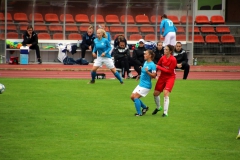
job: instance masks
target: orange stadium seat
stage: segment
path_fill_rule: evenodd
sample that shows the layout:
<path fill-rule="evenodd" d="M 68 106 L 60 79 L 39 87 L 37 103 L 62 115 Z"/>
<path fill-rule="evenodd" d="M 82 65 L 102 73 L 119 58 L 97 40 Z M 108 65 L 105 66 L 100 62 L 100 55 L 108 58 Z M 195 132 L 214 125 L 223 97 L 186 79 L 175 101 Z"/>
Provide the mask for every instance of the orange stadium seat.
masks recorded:
<path fill-rule="evenodd" d="M 72 15 L 70 14 L 65 14 L 65 22 L 68 23 L 74 23 L 75 22 Z M 60 17 L 60 21 L 63 22 L 64 22 L 64 14 L 61 14 Z"/>
<path fill-rule="evenodd" d="M 68 39 L 71 40 L 82 40 L 82 36 L 80 34 L 76 33 L 71 33 L 68 35 Z"/>
<path fill-rule="evenodd" d="M 150 26 L 141 26 L 140 29 L 141 32 L 146 33 L 153 33 L 154 32 L 154 28 Z"/>
<path fill-rule="evenodd" d="M 14 21 L 19 22 L 28 22 L 28 18 L 26 14 L 24 13 L 15 13 L 14 16 Z"/>
<path fill-rule="evenodd" d="M 8 32 L 7 34 L 7 38 L 10 39 L 18 39 L 18 33 L 14 32 Z"/>
<path fill-rule="evenodd" d="M 85 32 L 89 29 L 87 28 L 91 25 L 88 23 L 82 23 L 79 27 L 79 29 L 81 32 Z"/>
<path fill-rule="evenodd" d="M 184 34 L 179 34 L 181 35 L 176 35 L 176 40 L 179 41 L 186 41 L 186 35 Z"/>
<path fill-rule="evenodd" d="M 28 26 L 29 26 L 29 23 L 24 22 L 20 22 L 19 25 L 19 30 L 22 31 L 26 31 Z"/>
<path fill-rule="evenodd" d="M 52 13 L 48 13 L 46 14 L 45 15 L 45 21 L 48 23 L 59 23 L 59 19 L 57 15 L 57 14 Z"/>
<path fill-rule="evenodd" d="M 0 21 L 4 21 L 5 19 L 4 14 L 2 13 L 0 13 Z"/>
<path fill-rule="evenodd" d="M 220 15 L 215 15 L 211 16 L 210 20 L 211 24 L 225 24 L 225 22 L 222 16 Z"/>
<path fill-rule="evenodd" d="M 7 13 L 7 21 L 13 21 L 12 15 L 9 13 Z"/>
<path fill-rule="evenodd" d="M 199 28 L 196 26 L 194 26 L 194 31 L 193 29 L 194 34 L 199 34 L 200 32 Z M 188 32 L 192 32 L 192 28 L 191 25 L 188 29 Z"/>
<path fill-rule="evenodd" d="M 198 24 L 210 24 L 210 22 L 207 16 L 205 15 L 197 15 L 195 19 L 195 23 Z"/>
<path fill-rule="evenodd" d="M 143 38 L 141 34 L 131 34 L 129 38 L 129 40 L 133 40 L 138 41 L 138 40 Z"/>
<path fill-rule="evenodd" d="M 194 53 L 202 53 L 203 51 L 203 47 L 205 43 L 204 39 L 202 35 L 194 35 L 194 41 L 193 39 L 194 43 Z M 191 36 L 190 39 L 192 39 Z"/>
<path fill-rule="evenodd" d="M 215 31 L 216 29 L 216 33 L 221 34 L 229 34 L 230 32 L 230 30 L 228 26 L 216 26 L 216 27 Z"/>
<path fill-rule="evenodd" d="M 186 15 L 182 15 L 184 16 L 181 16 L 180 20 L 181 24 L 186 24 L 187 22 L 187 16 Z M 192 23 L 192 19 L 193 17 L 192 16 L 188 16 L 188 21 L 188 23 Z"/>
<path fill-rule="evenodd" d="M 105 23 L 104 18 L 102 15 L 98 14 L 96 16 L 96 23 Z M 91 21 L 93 24 L 95 16 L 95 15 L 91 15 Z"/>
<path fill-rule="evenodd" d="M 36 23 L 34 27 L 34 30 L 40 32 L 38 31 L 43 32 L 47 32 L 48 30 L 47 26 L 43 23 Z"/>
<path fill-rule="evenodd" d="M 75 21 L 78 23 L 89 23 L 89 19 L 87 15 L 85 14 L 77 14 L 75 17 Z"/>
<path fill-rule="evenodd" d="M 173 15 L 168 15 L 167 18 L 171 20 L 174 24 L 180 24 L 180 22 L 177 16 Z"/>
<path fill-rule="evenodd" d="M 58 40 L 63 40 L 63 34 L 61 33 L 54 33 L 53 35 L 53 39 Z"/>
<path fill-rule="evenodd" d="M 132 33 L 139 33 L 139 31 L 138 27 L 134 26 L 128 26 L 127 28 L 127 32 Z"/>
<path fill-rule="evenodd" d="M 185 33 L 185 31 L 183 27 L 181 26 L 180 26 L 175 27 L 177 28 L 177 33 Z"/>
<path fill-rule="evenodd" d="M 110 32 L 114 32 L 117 33 L 115 32 L 122 33 L 124 32 L 124 28 L 121 26 L 110 26 Z"/>
<path fill-rule="evenodd" d="M 44 39 L 48 40 L 52 38 L 51 37 L 49 33 L 39 33 L 38 35 L 38 39 Z"/>
<path fill-rule="evenodd" d="M 208 34 L 210 35 L 206 35 L 205 40 L 206 43 L 213 44 L 219 44 L 220 42 L 217 35 L 213 34 Z"/>
<path fill-rule="evenodd" d="M 136 23 L 147 24 L 151 23 L 150 22 L 148 16 L 144 15 L 137 15 L 135 18 Z"/>
<path fill-rule="evenodd" d="M 117 15 L 107 15 L 105 18 L 106 22 L 109 23 L 115 23 L 119 24 L 120 23 L 119 19 Z"/>
<path fill-rule="evenodd" d="M 215 33 L 214 27 L 213 27 L 210 25 L 203 25 L 200 30 L 201 30 L 202 33 L 206 34 Z"/>
<path fill-rule="evenodd" d="M 130 24 L 134 24 L 135 23 L 134 19 L 132 15 L 127 15 L 126 19 L 127 17 L 127 23 Z M 125 23 L 125 15 L 123 15 L 120 17 L 121 23 Z"/>
<path fill-rule="evenodd" d="M 17 29 L 17 27 L 16 26 L 11 24 L 12 25 L 7 25 L 7 31 L 16 31 Z M 1 25 L 0 28 L 0 30 L 5 30 L 5 25 Z"/>
<path fill-rule="evenodd" d="M 78 28 L 75 24 L 71 24 L 70 26 L 70 24 L 66 24 L 65 29 L 67 32 L 78 32 Z"/>
<path fill-rule="evenodd" d="M 53 24 L 55 23 L 49 25 L 49 31 L 54 32 L 62 32 L 63 31 L 63 27 L 59 24 Z"/>
<path fill-rule="evenodd" d="M 34 22 L 44 22 L 44 21 L 43 17 L 41 13 L 34 13 Z M 32 17 L 33 18 L 31 13 L 29 16 L 29 20 L 32 21 Z"/>
<path fill-rule="evenodd" d="M 4 33 L 0 33 L 0 40 L 4 40 L 5 38 L 5 37 Z"/>
<path fill-rule="evenodd" d="M 152 15 L 150 18 L 151 23 L 155 24 L 156 23 L 156 19 L 157 17 L 157 24 L 160 24 L 161 22 L 161 16 L 159 15 L 156 17 L 156 15 Z"/>
<path fill-rule="evenodd" d="M 148 41 L 155 41 L 155 34 L 146 34 L 145 37 L 145 39 L 143 40 Z"/>
<path fill-rule="evenodd" d="M 203 44 L 205 43 L 204 39 L 202 35 L 194 35 L 194 43 L 198 43 Z"/>
<path fill-rule="evenodd" d="M 221 43 L 224 44 L 235 44 L 235 40 L 233 35 L 229 34 L 225 34 L 221 36 Z"/>

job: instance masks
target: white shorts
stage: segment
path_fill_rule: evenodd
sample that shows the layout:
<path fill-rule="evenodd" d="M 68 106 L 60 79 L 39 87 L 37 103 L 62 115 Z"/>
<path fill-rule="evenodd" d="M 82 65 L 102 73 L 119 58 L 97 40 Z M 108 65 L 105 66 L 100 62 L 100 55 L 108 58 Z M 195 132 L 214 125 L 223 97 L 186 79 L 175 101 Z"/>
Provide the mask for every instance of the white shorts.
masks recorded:
<path fill-rule="evenodd" d="M 150 89 L 145 88 L 141 87 L 138 85 L 133 91 L 132 93 L 137 93 L 143 97 L 144 97 L 149 93 Z"/>
<path fill-rule="evenodd" d="M 165 46 L 169 44 L 173 45 L 174 47 L 176 44 L 176 32 L 170 32 L 165 36 L 164 45 Z"/>
<path fill-rule="evenodd" d="M 104 63 L 108 69 L 112 69 L 115 68 L 113 61 L 111 58 L 103 57 L 97 57 L 97 59 L 95 61 L 93 66 L 98 66 L 99 67 L 103 65 Z"/>

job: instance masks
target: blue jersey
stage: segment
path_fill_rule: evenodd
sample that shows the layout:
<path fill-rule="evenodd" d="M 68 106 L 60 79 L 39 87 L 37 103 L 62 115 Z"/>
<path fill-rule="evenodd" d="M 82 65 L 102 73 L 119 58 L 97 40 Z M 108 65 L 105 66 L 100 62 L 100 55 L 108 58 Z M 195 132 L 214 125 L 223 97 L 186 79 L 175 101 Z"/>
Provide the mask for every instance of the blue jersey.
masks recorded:
<path fill-rule="evenodd" d="M 111 36 L 109 32 L 106 32 L 107 38 L 109 42 L 110 44 L 111 42 Z"/>
<path fill-rule="evenodd" d="M 111 58 L 111 56 L 109 52 L 111 50 L 111 46 L 109 42 L 106 38 L 102 38 L 100 41 L 98 38 L 95 38 L 94 41 L 94 46 L 93 53 L 96 53 L 97 50 L 98 57 L 101 57 L 102 53 L 105 53 L 105 57 Z"/>
<path fill-rule="evenodd" d="M 140 82 L 139 86 L 145 88 L 151 89 L 152 87 L 151 78 L 146 71 L 145 68 L 148 67 L 148 71 L 152 73 L 155 73 L 156 71 L 156 66 L 153 61 L 149 62 L 145 61 L 145 62 L 141 70 Z"/>
<path fill-rule="evenodd" d="M 177 32 L 177 29 L 171 20 L 167 19 L 163 19 L 161 22 L 160 27 L 160 35 L 162 35 L 162 30 L 164 27 L 164 31 L 163 35 L 164 37 L 170 32 Z"/>

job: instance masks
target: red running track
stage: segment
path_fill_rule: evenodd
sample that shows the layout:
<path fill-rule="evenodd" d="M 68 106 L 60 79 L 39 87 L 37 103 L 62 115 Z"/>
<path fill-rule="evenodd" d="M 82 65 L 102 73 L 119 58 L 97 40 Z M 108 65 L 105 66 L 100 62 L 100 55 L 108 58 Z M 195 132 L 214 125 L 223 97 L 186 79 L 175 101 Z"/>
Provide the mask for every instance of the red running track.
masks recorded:
<path fill-rule="evenodd" d="M 90 71 L 53 71 L 35 70 L 37 71 L 29 70 L 0 70 L 0 78 L 4 78 L 2 77 L 9 78 L 73 78 L 86 79 L 90 79 Z M 189 73 L 188 79 L 205 80 L 240 80 L 240 72 L 219 72 L 221 71 L 213 72 L 212 71 L 202 72 L 193 71 Z M 107 79 L 111 78 L 115 78 L 113 74 L 109 71 L 100 71 L 97 73 L 105 73 Z M 177 74 L 177 79 L 182 79 L 183 73 L 182 71 L 178 71 Z M 134 72 L 133 75 L 137 75 Z"/>

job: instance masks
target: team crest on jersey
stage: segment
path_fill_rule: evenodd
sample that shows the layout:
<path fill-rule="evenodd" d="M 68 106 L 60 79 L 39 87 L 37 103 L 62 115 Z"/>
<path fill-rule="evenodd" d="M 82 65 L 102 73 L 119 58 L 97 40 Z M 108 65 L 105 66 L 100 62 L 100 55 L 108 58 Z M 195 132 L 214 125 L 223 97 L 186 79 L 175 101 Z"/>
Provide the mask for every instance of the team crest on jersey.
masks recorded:
<path fill-rule="evenodd" d="M 102 45 L 104 45 L 103 41 L 101 44 Z"/>

